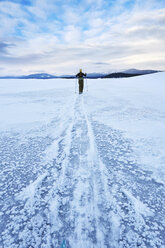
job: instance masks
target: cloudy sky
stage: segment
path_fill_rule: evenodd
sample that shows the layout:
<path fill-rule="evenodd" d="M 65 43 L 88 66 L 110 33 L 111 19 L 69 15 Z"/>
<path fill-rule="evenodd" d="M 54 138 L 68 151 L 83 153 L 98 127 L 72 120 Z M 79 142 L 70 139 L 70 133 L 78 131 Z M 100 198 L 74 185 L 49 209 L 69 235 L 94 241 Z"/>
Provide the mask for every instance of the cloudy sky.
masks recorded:
<path fill-rule="evenodd" d="M 76 73 L 79 68 L 83 68 L 87 72 L 108 72 L 131 68 L 146 69 L 154 69 L 165 70 L 165 0 L 62 0 L 0 0 L 0 75 L 17 75 L 46 72 L 51 73 L 55 75 Z"/>

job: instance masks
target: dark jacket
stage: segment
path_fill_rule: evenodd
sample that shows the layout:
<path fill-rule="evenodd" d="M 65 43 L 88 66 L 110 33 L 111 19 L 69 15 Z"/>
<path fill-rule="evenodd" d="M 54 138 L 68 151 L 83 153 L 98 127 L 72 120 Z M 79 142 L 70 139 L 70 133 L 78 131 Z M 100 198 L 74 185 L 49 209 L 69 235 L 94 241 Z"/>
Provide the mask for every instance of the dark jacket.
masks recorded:
<path fill-rule="evenodd" d="M 76 73 L 76 77 L 80 78 L 85 77 L 86 77 L 86 73 L 80 72 L 77 74 Z"/>

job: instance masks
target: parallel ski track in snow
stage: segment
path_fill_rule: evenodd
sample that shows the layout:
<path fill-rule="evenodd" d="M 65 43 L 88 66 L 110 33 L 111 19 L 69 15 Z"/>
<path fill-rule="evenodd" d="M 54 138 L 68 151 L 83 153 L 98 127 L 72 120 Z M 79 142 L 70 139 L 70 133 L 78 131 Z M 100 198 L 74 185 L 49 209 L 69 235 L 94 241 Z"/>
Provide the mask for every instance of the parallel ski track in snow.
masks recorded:
<path fill-rule="evenodd" d="M 130 161 L 125 161 L 125 155 L 119 156 L 125 152 L 130 157 L 129 144 L 121 139 L 120 135 L 113 131 L 110 138 L 104 132 L 106 128 L 101 132 L 99 124 L 92 122 L 87 113 L 83 94 L 75 98 L 71 116 L 65 120 L 61 115 L 63 121 L 56 131 L 59 135 L 48 148 L 46 152 L 44 163 L 47 163 L 48 170 L 22 191 L 15 199 L 15 204 L 10 211 L 10 218 L 0 240 L 2 247 L 23 248 L 31 247 L 36 248 L 40 247 L 45 248 L 61 248 L 65 244 L 66 248 L 114 248 L 159 247 L 163 248 L 163 241 L 159 238 L 161 231 L 163 234 L 164 222 L 159 220 L 161 225 L 160 230 L 152 220 L 153 213 L 148 207 L 133 196 L 128 189 L 134 180 L 134 188 L 138 188 L 140 183 L 135 180 L 134 171 Z M 163 186 L 154 184 L 153 191 L 156 192 L 156 187 L 162 190 Z M 113 143 L 109 152 L 108 147 L 109 142 Z M 129 169 L 133 171 L 130 176 Z M 117 150 L 114 149 L 116 143 Z M 118 146 L 119 140 L 121 144 Z M 152 228 L 149 227 L 153 224 Z"/>
<path fill-rule="evenodd" d="M 52 247 L 59 247 L 65 239 L 67 247 L 76 247 L 78 243 L 79 247 L 103 247 L 110 242 L 115 242 L 114 235 L 111 230 L 111 215 L 108 216 L 105 210 L 113 204 L 108 202 L 107 198 L 110 200 L 111 198 L 106 189 L 106 185 L 107 181 L 106 176 L 105 169 L 98 156 L 94 140 L 93 132 L 85 110 L 82 96 L 79 96 L 75 102 L 74 119 L 72 125 L 71 134 L 70 145 L 68 144 L 70 148 L 70 153 L 68 154 L 69 148 L 66 153 L 67 155 L 62 164 L 62 169 L 60 177 L 58 181 L 59 183 L 56 189 L 56 193 L 50 205 L 50 211 L 52 214 L 51 219 L 57 220 L 52 225 L 51 233 L 53 233 L 52 240 Z"/>

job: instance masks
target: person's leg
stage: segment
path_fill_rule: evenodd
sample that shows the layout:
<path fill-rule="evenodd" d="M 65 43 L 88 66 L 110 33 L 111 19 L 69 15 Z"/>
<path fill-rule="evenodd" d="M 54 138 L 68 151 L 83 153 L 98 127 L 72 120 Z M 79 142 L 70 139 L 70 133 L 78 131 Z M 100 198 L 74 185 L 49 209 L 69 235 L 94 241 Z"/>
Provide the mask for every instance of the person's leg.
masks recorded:
<path fill-rule="evenodd" d="M 80 94 L 83 93 L 83 79 L 80 79 L 79 82 L 79 92 Z"/>
<path fill-rule="evenodd" d="M 84 84 L 84 80 L 82 80 L 82 94 L 83 92 Z"/>
<path fill-rule="evenodd" d="M 81 85 L 79 81 L 79 94 L 81 94 Z"/>

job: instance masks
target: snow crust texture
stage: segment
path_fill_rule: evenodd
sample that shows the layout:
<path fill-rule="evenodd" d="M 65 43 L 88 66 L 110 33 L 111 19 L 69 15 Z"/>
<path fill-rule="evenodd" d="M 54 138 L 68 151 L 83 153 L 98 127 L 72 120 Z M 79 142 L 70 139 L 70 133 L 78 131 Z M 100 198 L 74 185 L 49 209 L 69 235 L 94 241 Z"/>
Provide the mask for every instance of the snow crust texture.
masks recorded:
<path fill-rule="evenodd" d="M 165 147 L 164 136 L 164 129 L 165 113 L 162 106 L 163 98 L 162 94 L 164 73 L 156 75 L 150 75 L 136 79 L 118 80 L 89 80 L 88 85 L 89 91 L 82 95 L 74 94 L 74 83 L 69 80 L 48 80 L 42 81 L 32 80 L 12 81 L 3 80 L 0 84 L 1 92 L 0 109 L 2 114 L 0 122 L 0 222 L 0 247 L 7 248 L 75 248 L 165 248 L 165 242 L 165 159 L 163 153 Z M 157 81 L 159 81 L 160 91 L 155 90 Z"/>

